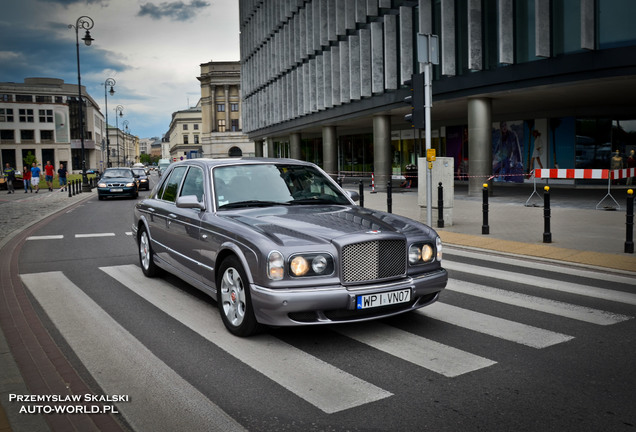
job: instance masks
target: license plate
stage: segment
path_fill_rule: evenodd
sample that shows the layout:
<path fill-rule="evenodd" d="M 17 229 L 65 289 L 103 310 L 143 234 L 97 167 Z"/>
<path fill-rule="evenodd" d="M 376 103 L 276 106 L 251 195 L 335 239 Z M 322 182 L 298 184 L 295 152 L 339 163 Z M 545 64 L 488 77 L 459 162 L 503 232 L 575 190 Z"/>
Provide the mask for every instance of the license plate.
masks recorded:
<path fill-rule="evenodd" d="M 373 294 L 357 296 L 357 309 L 362 309 L 378 307 L 402 303 L 410 301 L 411 297 L 411 290 L 409 289 L 400 290 Z"/>
<path fill-rule="evenodd" d="M 121 188 L 112 188 L 111 187 L 110 192 L 123 192 L 123 189 Z"/>

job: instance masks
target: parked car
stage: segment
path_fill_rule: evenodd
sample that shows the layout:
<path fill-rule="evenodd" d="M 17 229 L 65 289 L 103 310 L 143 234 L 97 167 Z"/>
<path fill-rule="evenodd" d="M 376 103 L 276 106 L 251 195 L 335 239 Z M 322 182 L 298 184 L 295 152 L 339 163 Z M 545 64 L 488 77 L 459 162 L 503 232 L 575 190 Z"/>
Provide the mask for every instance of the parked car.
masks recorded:
<path fill-rule="evenodd" d="M 441 267 L 442 245 L 440 238 L 432 228 L 404 217 L 359 207 L 355 203 L 358 193 L 343 191 L 335 181 L 314 164 L 286 159 L 247 158 L 228 160 L 193 159 L 171 164 L 148 198 L 135 203 L 133 227 L 142 272 L 149 277 L 157 276 L 164 269 L 208 294 L 217 301 L 222 320 L 229 331 L 238 336 L 247 336 L 257 332 L 262 325 L 286 326 L 357 322 L 408 312 L 435 302 L 447 283 L 447 271 Z"/>
<path fill-rule="evenodd" d="M 108 197 L 113 197 L 128 196 L 132 198 L 138 198 L 138 187 L 136 179 L 131 168 L 123 167 L 106 168 L 97 184 L 98 199 L 102 200 Z"/>
<path fill-rule="evenodd" d="M 139 190 L 150 190 L 150 185 L 149 178 L 144 168 L 139 168 L 133 167 L 132 170 L 134 175 L 137 180 Z"/>

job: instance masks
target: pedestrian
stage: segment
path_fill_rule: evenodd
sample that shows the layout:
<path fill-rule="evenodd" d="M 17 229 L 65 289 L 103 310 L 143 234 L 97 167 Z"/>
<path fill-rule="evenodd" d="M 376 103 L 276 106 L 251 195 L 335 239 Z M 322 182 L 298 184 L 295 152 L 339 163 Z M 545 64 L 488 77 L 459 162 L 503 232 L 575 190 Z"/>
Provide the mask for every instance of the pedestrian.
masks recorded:
<path fill-rule="evenodd" d="M 31 182 L 35 187 L 35 193 L 39 193 L 39 186 L 41 170 L 37 165 L 36 162 L 32 162 L 31 175 Z"/>
<path fill-rule="evenodd" d="M 44 167 L 45 173 L 45 179 L 48 186 L 49 191 L 52 192 L 53 190 L 52 185 L 54 174 L 55 167 L 52 165 L 50 161 L 47 161 L 47 165 Z"/>
<path fill-rule="evenodd" d="M 4 169 L 3 173 L 5 177 L 8 191 L 8 195 L 9 194 L 15 193 L 13 183 L 15 180 L 15 169 L 11 167 L 10 163 L 6 163 L 5 169 Z"/>
<path fill-rule="evenodd" d="M 60 189 L 61 192 L 65 191 L 67 183 L 67 171 L 65 168 L 63 163 L 60 163 L 60 167 L 58 170 L 58 177 L 59 181 Z"/>
<path fill-rule="evenodd" d="M 32 194 L 33 190 L 31 183 L 31 177 L 32 177 L 30 168 L 24 165 L 23 170 L 23 175 L 22 173 L 23 178 L 23 182 L 25 193 L 31 192 Z"/>

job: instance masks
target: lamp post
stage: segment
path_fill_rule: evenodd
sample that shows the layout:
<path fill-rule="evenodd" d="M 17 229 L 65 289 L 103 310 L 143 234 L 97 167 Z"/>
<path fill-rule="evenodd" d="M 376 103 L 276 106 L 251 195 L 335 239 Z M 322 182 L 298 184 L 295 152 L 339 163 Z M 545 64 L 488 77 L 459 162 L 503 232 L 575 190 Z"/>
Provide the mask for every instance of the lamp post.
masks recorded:
<path fill-rule="evenodd" d="M 105 126 L 106 134 L 107 160 L 107 167 L 110 167 L 110 150 L 109 143 L 108 122 L 108 113 L 107 96 L 110 92 L 110 96 L 114 95 L 115 91 L 113 87 L 117 82 L 112 78 L 107 78 L 104 84 L 105 92 L 105 108 L 106 128 Z M 108 86 L 110 86 L 110 90 L 107 91 Z"/>
<path fill-rule="evenodd" d="M 75 25 L 69 23 L 68 28 L 74 28 L 76 35 L 76 53 L 77 61 L 78 83 L 79 122 L 80 132 L 82 168 L 82 192 L 90 192 L 91 188 L 88 182 L 86 170 L 84 131 L 82 100 L 80 64 L 79 37 L 79 28 L 86 30 L 85 35 L 82 39 L 86 46 L 90 46 L 94 39 L 91 36 L 89 30 L 93 28 L 94 24 L 93 19 L 87 16 L 81 16 L 77 20 Z"/>
<path fill-rule="evenodd" d="M 117 105 L 115 109 L 116 117 L 117 138 L 117 150 L 118 166 L 120 166 L 120 160 L 119 141 L 119 135 L 118 118 L 117 113 L 119 117 L 123 117 L 123 106 L 119 105 Z"/>
<path fill-rule="evenodd" d="M 129 122 L 128 120 L 124 120 L 123 123 L 125 131 L 124 138 L 124 165 L 126 165 L 127 143 L 128 145 L 128 128 Z"/>

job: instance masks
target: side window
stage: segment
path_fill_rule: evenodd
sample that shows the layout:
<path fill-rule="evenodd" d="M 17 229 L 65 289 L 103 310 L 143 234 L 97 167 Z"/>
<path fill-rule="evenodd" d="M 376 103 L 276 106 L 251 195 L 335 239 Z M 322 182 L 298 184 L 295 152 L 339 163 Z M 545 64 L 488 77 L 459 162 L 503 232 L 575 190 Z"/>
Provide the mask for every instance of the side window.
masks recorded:
<path fill-rule="evenodd" d="M 204 190 L 203 177 L 203 172 L 200 168 L 196 167 L 191 167 L 188 172 L 184 181 L 180 196 L 192 195 L 196 196 L 199 202 L 203 201 Z"/>
<path fill-rule="evenodd" d="M 179 186 L 184 176 L 187 167 L 181 166 L 173 169 L 168 180 L 164 183 L 162 195 L 159 195 L 159 198 L 166 201 L 175 202 L 179 188 Z"/>

